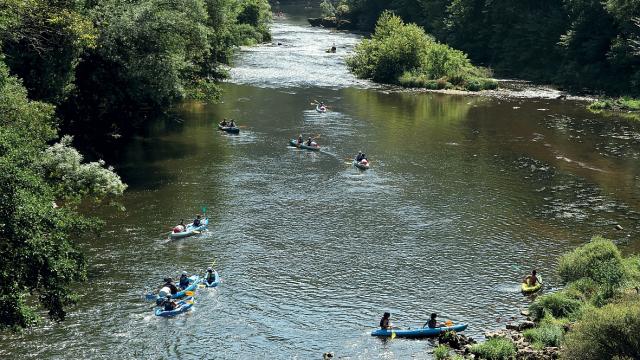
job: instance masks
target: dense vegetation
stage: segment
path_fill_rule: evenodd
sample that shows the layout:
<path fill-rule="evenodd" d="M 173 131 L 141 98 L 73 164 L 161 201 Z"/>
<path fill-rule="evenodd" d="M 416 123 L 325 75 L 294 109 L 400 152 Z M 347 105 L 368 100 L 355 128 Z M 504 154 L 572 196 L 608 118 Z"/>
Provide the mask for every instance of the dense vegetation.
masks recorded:
<path fill-rule="evenodd" d="M 360 29 L 372 31 L 379 16 L 386 10 L 390 10 L 407 22 L 417 24 L 439 41 L 467 53 L 473 62 L 491 68 L 500 75 L 553 83 L 579 90 L 605 91 L 612 94 L 640 95 L 640 0 L 592 0 L 586 1 L 566 0 L 516 1 L 500 0 L 327 0 L 336 9 L 340 8 L 340 16 L 349 19 Z"/>
<path fill-rule="evenodd" d="M 592 241 L 563 256 L 560 261 L 559 274 L 566 286 L 563 290 L 538 297 L 530 307 L 531 314 L 538 322 L 538 326 L 525 332 L 524 336 L 538 346 L 562 346 L 563 359 L 588 359 L 614 358 L 627 359 L 636 358 L 640 352 L 640 296 L 638 292 L 640 285 L 640 256 L 623 258 L 617 247 L 610 241 L 597 236 Z M 565 333 L 566 328 L 572 329 Z"/>
<path fill-rule="evenodd" d="M 110 135 L 130 135 L 147 119 L 166 110 L 174 101 L 185 98 L 209 100 L 218 98 L 219 92 L 216 82 L 226 75 L 221 65 L 229 63 L 233 46 L 269 40 L 270 8 L 266 0 L 28 0 L 0 0 L 0 326 L 25 327 L 38 322 L 41 307 L 55 320 L 64 320 L 66 306 L 76 300 L 69 286 L 86 277 L 86 262 L 74 243 L 79 236 L 97 228 L 101 221 L 83 216 L 78 211 L 80 203 L 109 201 L 122 193 L 126 187 L 117 175 L 101 161 L 84 163 L 82 155 L 72 147 L 73 137 L 61 135 L 61 131 L 82 135 L 85 144 Z"/>
<path fill-rule="evenodd" d="M 414 24 L 404 24 L 400 18 L 389 12 L 384 12 L 378 21 L 374 33 L 370 39 L 366 39 L 356 46 L 354 55 L 347 59 L 347 63 L 351 71 L 361 78 L 369 78 L 377 82 L 385 83 L 398 84 L 409 87 L 423 87 L 435 89 L 440 89 L 457 87 L 475 91 L 496 87 L 496 82 L 488 78 L 488 73 L 482 69 L 473 66 L 464 53 L 437 42 L 422 29 Z"/>
<path fill-rule="evenodd" d="M 75 140 L 85 143 L 103 140 L 110 135 L 118 137 L 130 135 L 145 121 L 166 110 L 174 101 L 187 98 L 214 101 L 220 94 L 216 83 L 226 75 L 222 65 L 230 63 L 233 46 L 265 41 L 270 39 L 268 28 L 271 16 L 268 0 L 112 0 L 88 1 L 2 0 L 5 4 L 0 11 L 0 34 L 1 48 L 11 73 L 22 79 L 31 99 L 49 102 L 55 105 L 64 130 L 83 137 Z"/>

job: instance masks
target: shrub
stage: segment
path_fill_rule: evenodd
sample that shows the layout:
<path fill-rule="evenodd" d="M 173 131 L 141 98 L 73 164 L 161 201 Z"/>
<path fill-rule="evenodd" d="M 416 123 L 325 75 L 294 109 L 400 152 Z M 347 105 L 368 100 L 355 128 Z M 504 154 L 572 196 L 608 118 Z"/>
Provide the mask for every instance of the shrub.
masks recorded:
<path fill-rule="evenodd" d="M 563 323 L 554 319 L 547 315 L 536 328 L 529 329 L 523 332 L 524 337 L 536 347 L 544 347 L 549 346 L 558 347 L 563 339 L 564 333 Z"/>
<path fill-rule="evenodd" d="M 534 319 L 539 320 L 543 319 L 547 314 L 556 317 L 568 317 L 578 312 L 582 304 L 579 300 L 573 299 L 563 292 L 556 292 L 538 297 L 529 307 L 530 312 Z"/>
<path fill-rule="evenodd" d="M 610 304 L 591 312 L 578 323 L 574 327 L 565 337 L 563 353 L 563 357 L 567 359 L 581 359 L 585 360 L 611 358 L 628 358 L 637 359 L 640 352 L 640 302 L 636 301 L 617 304 Z"/>
<path fill-rule="evenodd" d="M 435 348 L 433 353 L 436 360 L 446 360 L 450 358 L 449 353 L 449 347 L 445 345 L 440 345 Z"/>
<path fill-rule="evenodd" d="M 436 83 L 436 89 L 448 88 L 451 84 L 463 86 L 467 78 L 473 78 L 474 86 L 480 90 L 487 86 L 496 87 L 498 82 L 482 78 L 487 76 L 488 71 L 474 66 L 463 52 L 437 42 L 421 28 L 414 24 L 405 24 L 399 17 L 386 10 L 379 18 L 372 39 L 366 39 L 356 46 L 354 55 L 347 59 L 347 64 L 350 70 L 358 77 L 371 79 L 377 82 L 388 83 L 397 83 L 403 86 L 431 88 L 430 80 L 441 80 Z"/>
<path fill-rule="evenodd" d="M 588 243 L 561 257 L 559 268 L 559 274 L 564 282 L 566 283 L 584 278 L 589 278 L 601 285 L 609 286 L 614 288 L 619 286 L 625 279 L 625 270 L 623 265 L 621 253 L 612 241 L 596 236 Z"/>
<path fill-rule="evenodd" d="M 503 360 L 514 359 L 516 354 L 516 346 L 511 340 L 503 338 L 493 338 L 483 343 L 476 344 L 471 347 L 470 352 L 480 359 L 495 360 Z"/>

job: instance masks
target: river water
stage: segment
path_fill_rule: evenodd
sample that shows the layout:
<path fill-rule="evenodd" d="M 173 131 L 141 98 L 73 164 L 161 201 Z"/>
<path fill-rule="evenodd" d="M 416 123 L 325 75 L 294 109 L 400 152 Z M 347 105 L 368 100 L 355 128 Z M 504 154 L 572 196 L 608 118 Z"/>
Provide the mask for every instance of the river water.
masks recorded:
<path fill-rule="evenodd" d="M 103 234 L 86 238 L 82 245 L 90 264 L 89 282 L 78 288 L 81 298 L 64 323 L 47 325 L 19 334 L 2 334 L 0 358 L 170 358 L 189 359 L 320 358 L 324 351 L 355 359 L 431 358 L 432 341 L 380 340 L 369 336 L 384 311 L 390 311 L 395 325 L 417 327 L 434 311 L 443 319 L 469 323 L 467 334 L 481 340 L 483 331 L 499 328 L 531 301 L 518 292 L 518 279 L 535 266 L 551 289 L 560 285 L 554 273 L 559 255 L 599 233 L 615 239 L 627 253 L 640 251 L 638 219 L 640 208 L 640 123 L 613 117 L 603 118 L 584 111 L 584 103 L 541 99 L 514 99 L 391 91 L 354 78 L 345 68 L 344 58 L 361 36 L 308 27 L 304 21 L 309 9 L 291 7 L 273 25 L 274 44 L 240 50 L 221 104 L 184 104 L 176 109 L 176 121 L 157 122 L 124 149 L 117 168 L 130 187 L 122 201 L 125 212 L 103 207 L 94 212 L 108 221 Z M 201 272 L 214 261 L 224 281 L 218 289 L 199 291 L 193 312 L 173 319 L 156 318 L 143 294 L 180 271 Z M 190 218 L 204 206 L 211 219 L 209 232 L 179 241 L 167 241 L 165 232 L 181 218 Z M 319 154 L 287 148 L 287 140 L 299 134 L 316 136 L 323 149 Z M 238 137 L 217 132 L 214 123 L 223 117 L 234 118 L 243 127 Z M 367 153 L 373 167 L 365 173 L 352 167 L 348 159 L 360 150 Z M 314 100 L 326 101 L 331 111 L 319 115 L 312 104 Z M 323 52 L 334 43 L 338 48 L 336 55 Z"/>

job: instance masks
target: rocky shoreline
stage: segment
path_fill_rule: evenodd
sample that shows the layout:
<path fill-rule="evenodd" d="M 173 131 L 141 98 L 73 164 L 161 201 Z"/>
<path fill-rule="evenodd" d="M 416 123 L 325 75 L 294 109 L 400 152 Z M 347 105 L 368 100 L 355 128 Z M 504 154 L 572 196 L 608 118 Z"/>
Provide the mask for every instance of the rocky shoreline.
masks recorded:
<path fill-rule="evenodd" d="M 355 30 L 355 28 L 349 20 L 339 19 L 335 17 L 320 17 L 316 18 L 309 18 L 307 19 L 311 26 L 317 27 L 334 28 L 338 30 Z"/>

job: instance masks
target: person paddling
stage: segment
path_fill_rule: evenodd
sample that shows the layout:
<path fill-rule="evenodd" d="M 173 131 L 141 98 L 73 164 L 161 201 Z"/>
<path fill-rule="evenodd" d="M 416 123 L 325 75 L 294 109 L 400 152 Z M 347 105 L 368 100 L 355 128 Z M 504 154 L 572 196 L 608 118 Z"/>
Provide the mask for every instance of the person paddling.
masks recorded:
<path fill-rule="evenodd" d="M 380 321 L 379 325 L 382 330 L 390 330 L 392 327 L 390 321 L 390 314 L 389 312 L 385 312 L 383 315 L 383 316 Z"/>
<path fill-rule="evenodd" d="M 226 127 L 227 125 L 227 121 L 225 117 L 222 122 L 219 124 L 223 127 Z"/>
<path fill-rule="evenodd" d="M 423 329 L 425 327 L 433 328 L 437 328 L 442 326 L 442 324 L 439 324 L 437 321 L 437 315 L 436 313 L 432 313 L 430 317 L 430 320 L 423 325 Z"/>
<path fill-rule="evenodd" d="M 356 162 L 360 162 L 363 158 L 363 153 L 360 151 L 359 151 L 355 159 Z"/>
<path fill-rule="evenodd" d="M 215 275 L 213 271 L 212 267 L 208 267 L 206 276 L 205 277 L 205 281 L 209 284 L 211 284 L 215 282 Z"/>
<path fill-rule="evenodd" d="M 298 144 L 302 144 L 304 141 L 302 135 L 303 134 L 300 134 L 297 140 L 297 141 Z"/>
<path fill-rule="evenodd" d="M 231 120 L 229 126 L 229 127 L 234 128 L 236 127 L 235 121 L 233 120 Z"/>
<path fill-rule="evenodd" d="M 199 215 L 198 214 L 195 220 L 194 218 L 193 225 L 194 227 L 198 227 L 201 226 L 201 216 Z"/>
<path fill-rule="evenodd" d="M 534 269 L 531 274 L 527 276 L 523 279 L 523 283 L 525 283 L 529 285 L 530 286 L 535 286 L 538 282 L 539 284 L 539 279 L 538 279 L 536 270 Z"/>
<path fill-rule="evenodd" d="M 174 283 L 171 277 L 169 277 L 164 279 L 165 284 L 161 287 L 164 289 L 164 288 L 168 288 L 171 295 L 173 295 L 179 292 L 179 290 Z"/>
<path fill-rule="evenodd" d="M 172 300 L 170 295 L 167 295 L 164 302 L 164 311 L 171 311 L 176 309 L 177 307 L 177 303 L 173 300 Z"/>
<path fill-rule="evenodd" d="M 179 283 L 179 285 L 181 289 L 185 289 L 190 285 L 190 281 L 187 275 L 189 274 L 185 271 L 183 271 L 180 278 Z"/>

